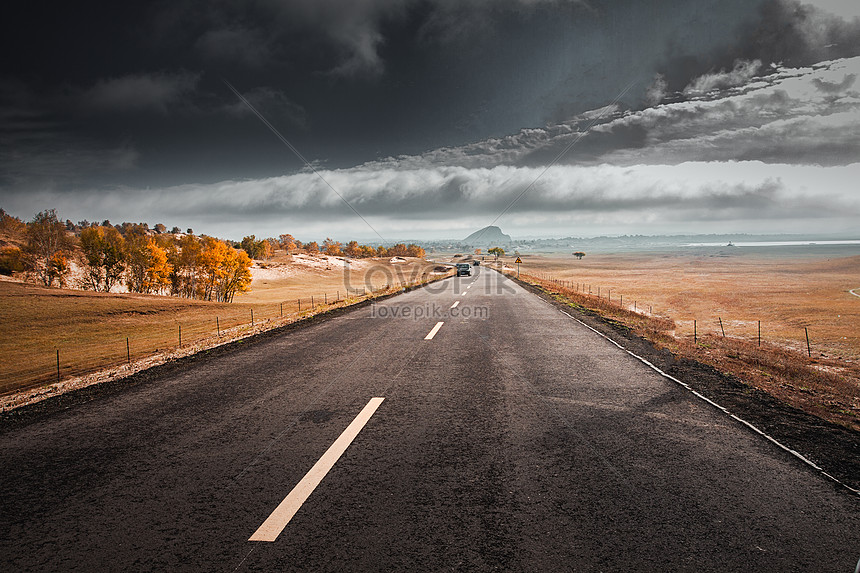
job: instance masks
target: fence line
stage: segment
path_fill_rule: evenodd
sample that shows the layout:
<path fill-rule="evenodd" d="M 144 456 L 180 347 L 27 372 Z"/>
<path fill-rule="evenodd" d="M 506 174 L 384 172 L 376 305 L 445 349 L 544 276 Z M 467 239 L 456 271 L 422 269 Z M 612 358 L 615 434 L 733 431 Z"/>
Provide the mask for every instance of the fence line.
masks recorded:
<path fill-rule="evenodd" d="M 423 277 L 413 281 L 400 281 L 395 285 L 385 285 L 379 289 L 356 288 L 299 298 L 294 301 L 256 304 L 249 309 L 247 304 L 235 303 L 235 308 L 223 309 L 214 316 L 207 314 L 189 319 L 164 322 L 163 326 L 131 325 L 135 332 L 117 332 L 114 341 L 103 338 L 89 344 L 71 341 L 68 336 L 61 338 L 48 356 L 35 353 L 0 373 L 0 395 L 7 394 L 105 370 L 128 369 L 135 362 L 149 359 L 164 353 L 208 343 L 215 345 L 224 337 L 240 337 L 275 321 L 277 325 L 286 324 L 313 314 L 318 311 L 333 308 L 344 303 L 352 304 L 395 292 L 400 289 L 426 284 L 436 279 Z"/>
<path fill-rule="evenodd" d="M 581 297 L 591 298 L 616 307 L 624 311 L 647 317 L 655 317 L 651 305 L 648 306 L 648 313 L 640 312 L 638 308 L 639 300 L 634 300 L 632 310 L 623 304 L 623 294 L 619 294 L 617 304 L 612 299 L 612 289 L 608 289 L 605 298 L 601 292 L 601 286 L 570 281 L 558 278 L 546 273 L 529 273 L 523 272 L 521 276 L 530 278 L 559 287 L 559 294 L 565 294 L 562 290 L 566 290 Z M 727 337 L 721 316 L 716 316 L 722 338 L 733 338 L 739 340 L 748 340 L 742 336 Z M 808 326 L 803 328 L 808 358 L 812 358 L 811 343 Z M 692 318 L 692 335 L 693 343 L 697 344 L 700 337 L 698 329 L 698 319 Z M 762 322 L 758 319 L 756 334 L 754 338 L 758 346 L 762 346 Z M 780 340 L 792 341 L 792 338 L 783 338 Z M 802 338 L 799 344 L 803 344 L 804 340 Z M 683 336 L 676 336 L 676 338 L 683 338 Z"/>

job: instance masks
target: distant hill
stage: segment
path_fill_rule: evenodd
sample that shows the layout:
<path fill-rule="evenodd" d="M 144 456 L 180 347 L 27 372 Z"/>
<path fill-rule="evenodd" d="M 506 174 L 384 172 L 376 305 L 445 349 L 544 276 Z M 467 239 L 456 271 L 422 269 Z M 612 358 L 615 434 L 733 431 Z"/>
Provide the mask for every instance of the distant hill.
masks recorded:
<path fill-rule="evenodd" d="M 476 246 L 491 245 L 509 244 L 513 241 L 510 236 L 503 233 L 499 227 L 495 226 L 488 226 L 473 233 L 464 239 L 463 243 Z"/>

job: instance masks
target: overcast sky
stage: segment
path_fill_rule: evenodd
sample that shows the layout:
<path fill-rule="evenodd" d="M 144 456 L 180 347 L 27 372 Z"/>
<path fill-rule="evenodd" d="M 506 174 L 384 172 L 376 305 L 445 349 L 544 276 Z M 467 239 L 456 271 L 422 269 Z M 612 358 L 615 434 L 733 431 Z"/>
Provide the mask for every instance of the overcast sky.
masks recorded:
<path fill-rule="evenodd" d="M 129 0 L 124 2 L 18 3 L 5 8 L 0 37 L 4 57 L 0 77 L 0 207 L 28 221 L 37 211 L 55 207 L 62 218 L 160 223 L 230 238 L 291 233 L 302 239 L 378 240 L 460 238 L 492 222 L 514 237 L 717 232 L 854 233 L 860 228 L 860 4 L 854 0 L 417 0 Z M 308 161 L 308 166 L 254 114 L 252 107 Z"/>

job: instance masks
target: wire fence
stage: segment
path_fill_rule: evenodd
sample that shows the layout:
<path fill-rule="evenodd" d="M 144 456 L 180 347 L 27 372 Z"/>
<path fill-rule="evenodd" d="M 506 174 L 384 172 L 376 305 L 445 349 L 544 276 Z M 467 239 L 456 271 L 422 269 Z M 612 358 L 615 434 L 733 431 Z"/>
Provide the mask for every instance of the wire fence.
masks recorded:
<path fill-rule="evenodd" d="M 404 289 L 419 286 L 438 278 L 423 277 L 410 281 L 400 281 L 371 290 L 365 288 L 336 290 L 273 303 L 237 303 L 209 306 L 198 301 L 188 306 L 176 299 L 177 311 L 173 313 L 149 309 L 144 305 L 137 310 L 132 306 L 112 319 L 55 329 L 35 348 L 17 351 L 0 361 L 0 395 L 6 395 L 96 373 L 110 375 L 130 373 L 164 361 L 172 357 L 188 354 L 290 323 L 321 312 L 398 292 Z M 29 325 L 19 325 L 24 330 Z"/>
<path fill-rule="evenodd" d="M 696 318 L 684 320 L 674 319 L 656 312 L 651 303 L 626 296 L 617 289 L 595 284 L 558 278 L 550 273 L 531 272 L 520 275 L 551 289 L 563 295 L 577 297 L 591 302 L 590 306 L 636 314 L 644 317 L 662 319 L 673 323 L 670 334 L 677 338 L 691 341 L 696 345 L 707 337 L 740 340 L 760 346 L 767 342 L 805 354 L 812 359 L 815 348 L 814 340 L 808 327 L 797 328 L 794 337 L 784 335 L 787 327 L 781 326 L 779 337 L 768 330 L 768 325 L 761 320 L 739 319 L 726 319 L 719 315 L 701 319 Z M 818 345 L 826 350 L 835 346 L 819 338 Z M 823 350 L 816 353 L 819 357 L 824 355 Z"/>

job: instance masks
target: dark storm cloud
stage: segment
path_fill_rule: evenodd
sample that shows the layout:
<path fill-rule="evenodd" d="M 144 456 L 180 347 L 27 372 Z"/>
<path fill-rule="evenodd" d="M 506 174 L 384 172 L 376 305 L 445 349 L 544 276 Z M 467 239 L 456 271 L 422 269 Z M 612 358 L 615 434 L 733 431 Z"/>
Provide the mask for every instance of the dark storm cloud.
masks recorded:
<path fill-rule="evenodd" d="M 860 56 L 860 19 L 846 20 L 812 4 L 794 0 L 766 0 L 759 5 L 757 18 L 744 23 L 739 27 L 736 38 L 713 50 L 701 53 L 691 53 L 674 43 L 667 44 L 665 61 L 657 71 L 667 80 L 668 93 L 698 91 L 740 85 L 770 64 L 781 64 L 792 67 L 807 66 L 821 61 Z"/>
<path fill-rule="evenodd" d="M 533 189 L 511 210 L 514 215 L 635 221 L 747 217 L 759 210 L 776 220 L 799 216 L 818 200 L 826 207 L 815 213 L 857 212 L 841 181 L 832 197 L 805 191 L 763 163 L 846 166 L 860 155 L 856 62 L 819 63 L 860 54 L 860 19 L 844 20 L 796 0 L 463 0 L 183 0 L 150 2 L 131 0 L 84 10 L 60 3 L 47 19 L 32 5 L 15 4 L 0 31 L 0 48 L 11 55 L 0 75 L 0 181 L 6 209 L 18 204 L 25 215 L 48 206 L 95 210 L 80 218 L 123 218 L 122 209 L 173 213 L 206 221 L 334 218 L 346 223 L 351 212 L 279 142 L 222 83 L 226 78 L 359 208 L 383 222 L 460 219 L 459 211 L 493 216 L 534 181 Z M 755 163 L 750 181 L 719 176 L 710 161 L 742 171 Z M 684 166 L 696 165 L 709 176 L 697 179 Z M 541 170 L 558 159 L 544 177 Z"/>

